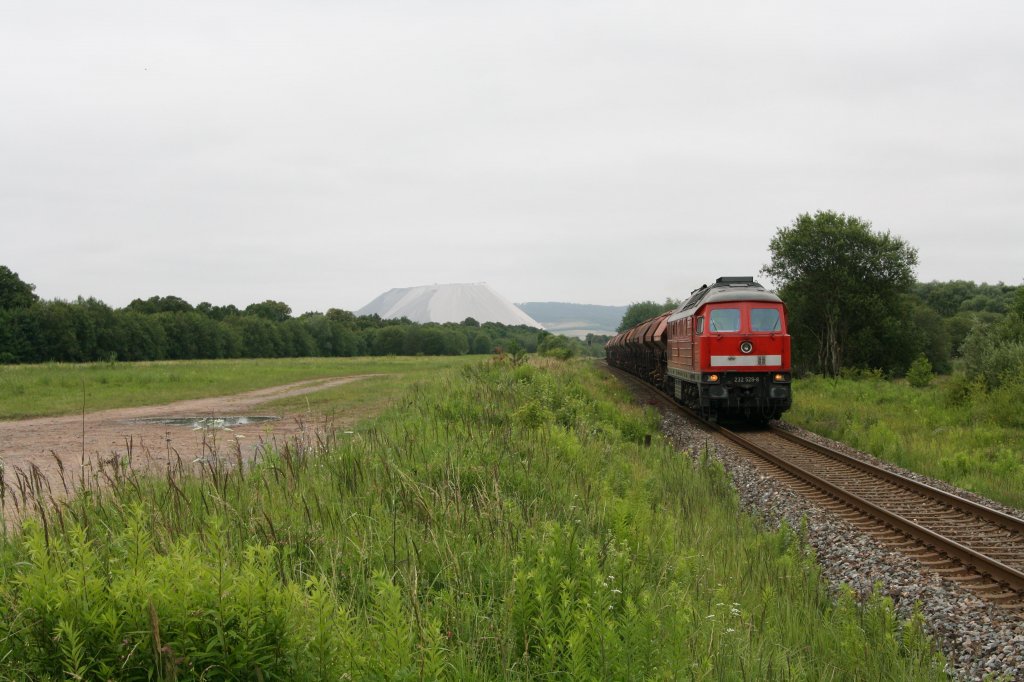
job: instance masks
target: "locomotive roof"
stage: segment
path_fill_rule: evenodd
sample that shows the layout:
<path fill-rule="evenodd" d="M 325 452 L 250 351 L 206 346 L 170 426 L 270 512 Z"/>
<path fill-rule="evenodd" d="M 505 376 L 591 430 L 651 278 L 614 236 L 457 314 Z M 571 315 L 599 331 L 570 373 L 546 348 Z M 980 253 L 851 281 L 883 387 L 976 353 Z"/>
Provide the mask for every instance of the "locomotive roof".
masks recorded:
<path fill-rule="evenodd" d="M 717 303 L 737 301 L 756 301 L 776 303 L 782 303 L 781 299 L 748 276 L 749 277 L 719 277 L 711 286 L 705 285 L 691 292 L 691 296 L 677 309 L 672 314 L 668 321 L 673 321 L 691 315 L 702 305 L 708 303 Z"/>

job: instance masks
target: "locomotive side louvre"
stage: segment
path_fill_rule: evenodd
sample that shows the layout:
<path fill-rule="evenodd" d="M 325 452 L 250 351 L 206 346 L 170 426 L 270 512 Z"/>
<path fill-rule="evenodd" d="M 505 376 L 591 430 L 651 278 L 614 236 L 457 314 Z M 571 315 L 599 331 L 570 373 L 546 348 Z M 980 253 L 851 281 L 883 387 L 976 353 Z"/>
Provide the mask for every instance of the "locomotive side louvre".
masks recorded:
<path fill-rule="evenodd" d="M 719 277 L 714 284 L 694 290 L 685 303 L 675 310 L 646 320 L 614 337 L 606 345 L 608 362 L 664 389 L 682 403 L 708 416 L 741 418 L 756 421 L 777 418 L 791 406 L 790 340 L 783 301 L 748 277 Z"/>

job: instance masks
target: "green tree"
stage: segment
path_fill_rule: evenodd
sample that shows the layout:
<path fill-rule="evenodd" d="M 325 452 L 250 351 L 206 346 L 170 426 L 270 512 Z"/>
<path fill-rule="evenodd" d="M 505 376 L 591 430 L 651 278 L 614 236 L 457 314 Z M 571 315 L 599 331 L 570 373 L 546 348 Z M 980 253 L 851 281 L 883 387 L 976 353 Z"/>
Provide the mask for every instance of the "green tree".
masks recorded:
<path fill-rule="evenodd" d="M 245 308 L 244 314 L 263 318 L 272 322 L 284 322 L 291 317 L 292 310 L 288 305 L 282 302 L 270 300 L 263 301 L 265 302 L 251 304 Z"/>
<path fill-rule="evenodd" d="M 279 326 L 258 315 L 244 315 L 237 318 L 230 319 L 229 323 L 237 329 L 241 340 L 241 357 L 260 358 L 281 357 L 285 355 L 283 342 Z"/>
<path fill-rule="evenodd" d="M 575 355 L 575 350 L 569 338 L 563 335 L 549 334 L 543 337 L 538 345 L 538 353 L 544 356 L 557 358 L 563 360 L 571 358 Z"/>
<path fill-rule="evenodd" d="M 407 329 L 402 349 L 402 355 L 441 355 L 444 347 L 444 334 L 435 327 L 416 325 Z"/>
<path fill-rule="evenodd" d="M 205 301 L 198 304 L 195 308 L 196 311 L 217 320 L 223 320 L 229 317 L 237 316 L 241 314 L 237 307 L 232 304 L 224 306 L 217 306 Z"/>
<path fill-rule="evenodd" d="M 129 310 L 146 314 L 152 314 L 174 312 L 190 312 L 194 309 L 191 304 L 177 296 L 153 296 L 146 300 L 138 299 L 133 300 L 125 307 Z"/>
<path fill-rule="evenodd" d="M 489 334 L 485 332 L 482 332 L 475 337 L 472 344 L 472 352 L 475 354 L 491 354 L 494 350 L 494 344 L 493 340 Z"/>
<path fill-rule="evenodd" d="M 116 352 L 119 359 L 131 361 L 163 359 L 166 355 L 166 348 L 167 342 L 165 330 L 157 318 L 132 311 L 124 310 L 117 313 L 118 324 L 117 335 L 119 346 Z"/>
<path fill-rule="evenodd" d="M 453 329 L 446 329 L 446 336 L 444 350 L 444 355 L 464 355 L 468 353 L 470 349 L 468 337 L 464 330 L 459 328 Z"/>
<path fill-rule="evenodd" d="M 650 300 L 631 303 L 628 307 L 617 329 L 618 333 L 624 331 L 643 321 L 660 314 L 675 309 L 681 305 L 680 301 L 669 297 L 662 305 Z"/>
<path fill-rule="evenodd" d="M 29 361 L 35 350 L 29 340 L 27 330 L 33 326 L 33 322 L 29 314 L 29 308 L 10 309 L 0 308 L 0 364 Z"/>
<path fill-rule="evenodd" d="M 1015 290 L 1013 299 L 1010 306 L 1010 312 L 1018 317 L 1019 319 L 1024 320 L 1024 287 L 1019 287 Z"/>
<path fill-rule="evenodd" d="M 31 353 L 21 359 L 28 362 L 71 361 L 80 361 L 84 359 L 81 354 L 77 336 L 74 313 L 71 304 L 63 301 L 45 301 L 25 311 L 30 320 L 25 331 Z"/>
<path fill-rule="evenodd" d="M 916 249 L 887 232 L 874 232 L 869 221 L 831 211 L 819 211 L 813 215 L 801 213 L 790 226 L 780 227 L 770 243 L 771 261 L 761 271 L 772 279 L 789 309 L 790 330 L 798 358 L 812 369 L 836 376 L 843 366 L 850 339 L 854 334 L 863 339 L 887 336 L 884 325 L 901 323 L 884 312 L 900 309 L 900 296 L 912 287 L 917 259 Z M 857 365 L 874 365 L 888 350 L 881 344 L 875 355 L 857 358 Z"/>
<path fill-rule="evenodd" d="M 280 357 L 309 357 L 316 356 L 318 350 L 316 341 L 305 326 L 300 320 L 292 318 L 277 326 L 282 344 Z"/>
<path fill-rule="evenodd" d="M 407 332 L 407 328 L 402 326 L 392 325 L 371 331 L 370 352 L 374 355 L 401 355 L 404 351 Z"/>
<path fill-rule="evenodd" d="M 34 292 L 35 286 L 21 280 L 17 273 L 0 264 L 0 309 L 9 309 L 29 307 L 39 299 Z"/>
<path fill-rule="evenodd" d="M 930 308 L 912 300 L 908 300 L 909 318 L 912 322 L 912 333 L 915 339 L 912 347 L 923 352 L 935 372 L 946 374 L 951 371 L 952 341 L 949 332 L 949 328 L 940 315 Z"/>
<path fill-rule="evenodd" d="M 1021 381 L 1024 376 L 1024 309 L 1019 312 L 1016 304 L 1021 301 L 1015 300 L 1010 312 L 997 321 L 976 324 L 963 342 L 961 350 L 967 377 L 973 381 L 982 381 L 987 388 L 992 389 L 1006 383 Z M 1024 294 L 1020 298 L 1024 302 Z"/>
<path fill-rule="evenodd" d="M 353 326 L 356 320 L 356 316 L 352 312 L 341 309 L 333 308 L 329 308 L 325 314 L 328 319 L 334 322 L 342 323 L 349 326 Z"/>
<path fill-rule="evenodd" d="M 950 341 L 951 355 L 955 357 L 960 357 L 963 343 L 972 330 L 978 323 L 978 318 L 977 314 L 969 312 L 960 312 L 943 320 Z"/>

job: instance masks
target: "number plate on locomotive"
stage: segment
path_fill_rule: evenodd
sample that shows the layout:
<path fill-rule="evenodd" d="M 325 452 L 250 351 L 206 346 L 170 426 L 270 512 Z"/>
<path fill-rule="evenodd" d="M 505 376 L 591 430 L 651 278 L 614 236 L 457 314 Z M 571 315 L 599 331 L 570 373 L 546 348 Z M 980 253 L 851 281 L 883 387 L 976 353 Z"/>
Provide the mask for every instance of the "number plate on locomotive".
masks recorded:
<path fill-rule="evenodd" d="M 736 377 L 732 379 L 733 383 L 759 383 L 759 377 L 753 376 L 742 376 L 740 377 Z"/>

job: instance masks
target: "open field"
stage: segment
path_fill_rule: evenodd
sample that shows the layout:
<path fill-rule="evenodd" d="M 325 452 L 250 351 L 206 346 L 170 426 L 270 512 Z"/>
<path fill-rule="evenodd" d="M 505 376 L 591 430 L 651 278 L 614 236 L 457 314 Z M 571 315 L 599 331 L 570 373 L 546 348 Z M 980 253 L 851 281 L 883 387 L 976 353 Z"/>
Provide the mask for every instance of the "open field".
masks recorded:
<path fill-rule="evenodd" d="M 477 360 L 460 369 L 420 371 L 416 386 L 403 385 L 396 403 L 351 431 L 301 438 L 241 468 L 213 460 L 194 477 L 172 469 L 162 478 L 148 478 L 128 469 L 112 482 L 66 502 L 38 501 L 39 520 L 0 543 L 0 677 L 8 679 L 505 679 L 943 679 L 943 673 L 917 623 L 899 624 L 885 598 L 858 608 L 848 594 L 833 603 L 821 581 L 812 553 L 797 531 L 765 532 L 742 514 L 724 471 L 709 458 L 676 452 L 658 436 L 658 415 L 630 404 L 627 392 L 614 378 L 583 363 L 548 362 L 526 365 Z"/>
<path fill-rule="evenodd" d="M 472 356 L 452 356 L 448 357 L 318 358 L 185 361 L 69 364 L 55 363 L 39 365 L 0 365 L 0 421 L 32 417 L 82 413 L 83 404 L 87 412 L 136 405 L 154 405 L 180 400 L 237 393 L 309 379 L 370 374 L 400 374 L 410 380 L 442 369 L 480 361 Z"/>
<path fill-rule="evenodd" d="M 1019 509 L 1024 509 L 1024 415 L 1020 403 L 1021 391 L 1013 383 L 989 394 L 976 387 L 954 385 L 950 378 L 941 378 L 929 388 L 913 388 L 906 383 L 875 378 L 831 380 L 819 377 L 811 377 L 795 381 L 793 409 L 785 415 L 785 420 L 852 446 L 903 467 L 950 483 Z"/>
<path fill-rule="evenodd" d="M 89 379 L 85 392 L 103 403 L 119 403 L 135 398 L 138 404 L 53 416 L 0 420 L 0 458 L 10 477 L 30 477 L 35 472 L 52 479 L 73 471 L 76 478 L 103 478 L 103 463 L 131 460 L 136 466 L 158 474 L 180 460 L 188 463 L 205 458 L 213 452 L 249 460 L 268 447 L 308 431 L 312 424 L 329 422 L 338 428 L 348 428 L 367 416 L 375 415 L 401 395 L 405 385 L 423 375 L 466 363 L 446 358 L 404 358 L 373 361 L 343 360 L 311 362 L 304 360 L 150 363 L 111 366 L 85 365 L 51 365 L 23 368 L 18 374 L 29 388 L 18 397 L 26 412 L 40 411 L 40 405 L 48 405 L 66 384 Z M 316 378 L 226 395 L 210 377 L 236 373 L 229 385 L 267 384 L 284 376 L 318 373 Z M 232 417 L 255 415 L 270 420 L 235 424 Z M 167 395 L 204 395 L 155 404 Z M 229 427 L 212 426 L 219 417 L 233 420 Z M 368 374 L 352 373 L 367 367 L 381 371 Z"/>

